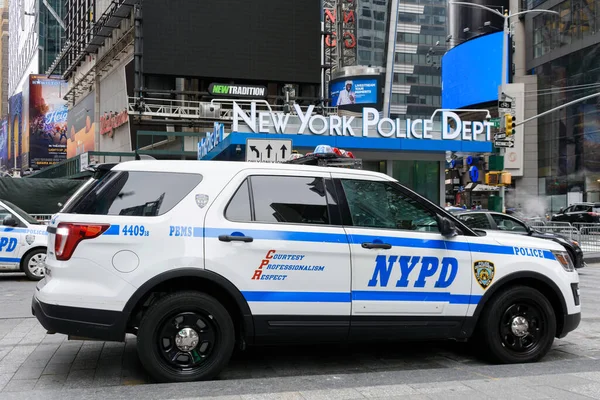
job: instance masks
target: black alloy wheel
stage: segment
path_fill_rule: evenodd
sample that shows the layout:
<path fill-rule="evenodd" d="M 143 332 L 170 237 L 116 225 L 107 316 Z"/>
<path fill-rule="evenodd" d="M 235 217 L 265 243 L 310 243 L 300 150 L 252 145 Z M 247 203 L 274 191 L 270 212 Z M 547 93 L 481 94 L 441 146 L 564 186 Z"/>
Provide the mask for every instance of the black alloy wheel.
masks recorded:
<path fill-rule="evenodd" d="M 138 345 L 138 355 L 142 364 L 153 378 L 160 382 L 184 382 L 214 379 L 227 364 L 232 354 L 235 342 L 234 326 L 230 315 L 218 300 L 203 293 L 190 291 L 186 291 L 168 295 L 155 302 L 145 314 L 140 324 L 137 341 Z"/>
<path fill-rule="evenodd" d="M 525 286 L 513 286 L 494 295 L 486 305 L 479 322 L 476 334 L 484 349 L 483 354 L 493 361 L 501 363 L 525 363 L 538 361 L 545 356 L 552 346 L 557 329 L 555 313 L 549 300 L 540 292 L 533 288 Z"/>

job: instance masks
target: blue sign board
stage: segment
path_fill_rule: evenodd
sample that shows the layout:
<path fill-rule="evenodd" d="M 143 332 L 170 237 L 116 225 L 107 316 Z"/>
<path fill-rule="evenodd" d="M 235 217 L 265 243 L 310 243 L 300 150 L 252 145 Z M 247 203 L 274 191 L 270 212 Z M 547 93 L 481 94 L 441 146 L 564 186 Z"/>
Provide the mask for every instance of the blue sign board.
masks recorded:
<path fill-rule="evenodd" d="M 342 107 L 357 104 L 374 104 L 378 103 L 378 81 L 375 79 L 361 79 L 357 78 L 335 81 L 330 84 L 330 96 L 332 100 L 332 105 L 336 107 Z"/>

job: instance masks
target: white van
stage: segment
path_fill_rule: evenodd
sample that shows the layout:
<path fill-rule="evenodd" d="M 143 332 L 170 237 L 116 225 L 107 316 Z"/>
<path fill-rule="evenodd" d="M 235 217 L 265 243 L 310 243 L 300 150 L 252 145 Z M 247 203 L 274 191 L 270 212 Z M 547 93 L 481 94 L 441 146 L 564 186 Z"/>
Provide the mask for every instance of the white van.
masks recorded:
<path fill-rule="evenodd" d="M 545 356 L 556 337 L 563 337 L 578 326 L 580 319 L 579 278 L 565 249 L 552 241 L 499 233 L 473 231 L 443 209 L 383 174 L 356 169 L 307 166 L 300 163 L 273 164 L 209 161 L 133 161 L 102 169 L 49 224 L 46 278 L 38 283 L 32 306 L 34 315 L 49 332 L 121 342 L 128 332 L 137 335 L 138 353 L 145 368 L 157 381 L 189 381 L 215 378 L 227 364 L 235 346 L 267 344 L 422 339 L 481 339 L 482 355 L 503 363 L 535 362 Z"/>

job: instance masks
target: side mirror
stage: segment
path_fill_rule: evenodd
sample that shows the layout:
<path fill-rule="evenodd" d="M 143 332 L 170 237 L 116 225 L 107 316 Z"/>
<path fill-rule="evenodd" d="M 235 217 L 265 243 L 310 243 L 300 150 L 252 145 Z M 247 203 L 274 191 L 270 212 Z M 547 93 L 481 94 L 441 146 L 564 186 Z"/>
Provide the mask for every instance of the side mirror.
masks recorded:
<path fill-rule="evenodd" d="M 564 208 L 562 206 L 559 210 L 559 213 L 563 213 L 564 212 Z"/>
<path fill-rule="evenodd" d="M 437 218 L 438 226 L 441 234 L 445 237 L 453 237 L 458 235 L 457 227 L 456 226 L 454 222 L 447 218 L 443 216 L 438 215 Z"/>
<path fill-rule="evenodd" d="M 17 221 L 15 219 L 12 215 L 7 215 L 3 220 L 3 225 L 6 226 L 14 227 L 18 225 Z"/>

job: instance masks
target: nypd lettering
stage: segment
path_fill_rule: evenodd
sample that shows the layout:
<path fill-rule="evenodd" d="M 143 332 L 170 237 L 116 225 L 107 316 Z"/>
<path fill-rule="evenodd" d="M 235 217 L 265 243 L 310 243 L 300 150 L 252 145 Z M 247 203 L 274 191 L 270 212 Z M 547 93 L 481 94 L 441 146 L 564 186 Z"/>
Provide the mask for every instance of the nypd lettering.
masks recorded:
<path fill-rule="evenodd" d="M 1 237 L 0 240 L 0 252 L 10 252 L 14 251 L 18 243 L 17 239 L 13 238 Z"/>
<path fill-rule="evenodd" d="M 369 287 L 377 287 L 375 286 L 387 287 L 393 274 L 396 281 L 391 283 L 396 287 L 410 287 L 421 288 L 425 287 L 430 278 L 437 279 L 433 287 L 440 288 L 446 288 L 452 285 L 458 273 L 458 259 L 450 257 L 445 257 L 441 259 L 437 257 L 427 256 L 400 256 L 394 255 L 390 256 L 380 255 L 375 258 L 375 265 L 373 275 L 368 284 Z"/>
<path fill-rule="evenodd" d="M 545 255 L 543 250 L 528 248 L 514 246 L 513 249 L 515 255 L 528 256 L 530 257 L 545 258 Z"/>

